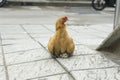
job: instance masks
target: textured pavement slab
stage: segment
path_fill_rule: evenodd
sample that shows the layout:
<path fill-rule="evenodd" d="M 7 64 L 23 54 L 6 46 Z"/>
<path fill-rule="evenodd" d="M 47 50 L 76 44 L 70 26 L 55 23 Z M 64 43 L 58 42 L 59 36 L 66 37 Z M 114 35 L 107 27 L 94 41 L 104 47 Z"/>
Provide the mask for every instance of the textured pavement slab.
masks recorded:
<path fill-rule="evenodd" d="M 10 66 L 8 66 L 8 70 L 10 75 L 10 80 L 16 80 L 14 79 L 19 80 L 26 80 L 32 78 L 46 76 L 57 74 L 66 72 L 63 70 L 65 69 L 62 69 L 60 65 L 54 60 L 52 59 L 47 59 L 49 60 L 44 60 L 32 62 L 28 63 L 30 62 L 23 64 L 16 65 Z"/>
<path fill-rule="evenodd" d="M 5 71 L 4 66 L 0 66 L 0 80 L 6 80 L 5 75 Z"/>
<path fill-rule="evenodd" d="M 84 80 L 119 80 L 120 78 L 120 76 L 119 67 L 115 67 L 111 68 L 107 68 L 105 69 L 103 68 L 104 69 L 100 69 L 86 70 L 74 71 L 71 73 L 75 76 L 76 80 L 81 80 L 79 79 Z"/>

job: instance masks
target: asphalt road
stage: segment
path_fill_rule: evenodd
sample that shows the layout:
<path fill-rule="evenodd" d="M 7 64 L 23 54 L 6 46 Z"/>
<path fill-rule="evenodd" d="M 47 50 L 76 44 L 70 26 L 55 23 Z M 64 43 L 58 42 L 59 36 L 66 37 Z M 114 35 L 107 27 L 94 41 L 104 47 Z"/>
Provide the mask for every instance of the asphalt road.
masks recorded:
<path fill-rule="evenodd" d="M 44 7 L 46 6 L 41 7 L 37 6 L 13 6 L 11 7 L 10 6 L 6 7 L 0 8 L 0 24 L 54 24 L 56 19 L 61 16 L 65 16 L 64 15 L 68 16 L 69 20 L 68 24 L 76 25 L 93 24 L 113 24 L 114 18 L 114 14 L 115 8 L 106 8 L 105 10 L 101 11 L 96 11 L 91 7 L 69 7 L 65 6 L 63 7 L 54 7 L 48 6 Z"/>

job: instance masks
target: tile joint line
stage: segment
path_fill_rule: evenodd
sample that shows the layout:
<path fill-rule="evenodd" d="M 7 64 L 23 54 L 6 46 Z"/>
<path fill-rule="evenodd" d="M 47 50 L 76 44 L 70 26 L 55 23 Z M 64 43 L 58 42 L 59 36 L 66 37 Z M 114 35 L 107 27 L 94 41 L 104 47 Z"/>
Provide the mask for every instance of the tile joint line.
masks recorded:
<path fill-rule="evenodd" d="M 3 59 L 3 63 L 5 70 L 5 72 L 6 80 L 9 80 L 8 68 L 6 62 L 5 55 L 2 44 L 2 38 L 0 33 L 0 43 L 2 55 Z"/>

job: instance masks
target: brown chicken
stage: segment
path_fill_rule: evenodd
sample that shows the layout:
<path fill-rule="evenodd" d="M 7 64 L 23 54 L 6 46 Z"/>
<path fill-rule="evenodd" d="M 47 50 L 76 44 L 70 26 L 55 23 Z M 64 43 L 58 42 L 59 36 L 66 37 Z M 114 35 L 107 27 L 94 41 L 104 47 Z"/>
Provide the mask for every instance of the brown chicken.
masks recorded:
<path fill-rule="evenodd" d="M 52 56 L 55 57 L 67 58 L 71 56 L 72 56 L 72 55 L 74 51 L 75 46 L 73 40 L 68 34 L 66 30 L 66 24 L 65 23 L 68 19 L 65 15 L 64 17 L 60 17 L 56 22 L 56 30 L 55 34 L 51 37 L 48 43 L 48 49 Z"/>

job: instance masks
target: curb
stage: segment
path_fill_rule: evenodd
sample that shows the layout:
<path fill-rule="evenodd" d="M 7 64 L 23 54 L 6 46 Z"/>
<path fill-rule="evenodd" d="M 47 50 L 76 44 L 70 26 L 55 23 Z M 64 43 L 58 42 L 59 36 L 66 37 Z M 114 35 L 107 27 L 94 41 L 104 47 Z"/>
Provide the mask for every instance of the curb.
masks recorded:
<path fill-rule="evenodd" d="M 49 1 L 39 2 L 20 2 L 8 1 L 6 5 L 9 6 L 11 5 L 16 6 L 74 6 L 79 7 L 84 6 L 82 7 L 91 6 L 91 2 L 89 1 L 53 1 L 47 2 Z"/>

